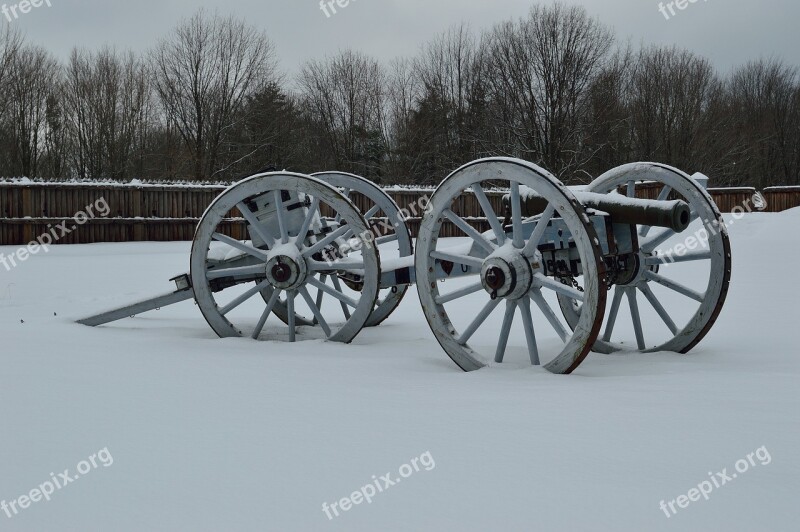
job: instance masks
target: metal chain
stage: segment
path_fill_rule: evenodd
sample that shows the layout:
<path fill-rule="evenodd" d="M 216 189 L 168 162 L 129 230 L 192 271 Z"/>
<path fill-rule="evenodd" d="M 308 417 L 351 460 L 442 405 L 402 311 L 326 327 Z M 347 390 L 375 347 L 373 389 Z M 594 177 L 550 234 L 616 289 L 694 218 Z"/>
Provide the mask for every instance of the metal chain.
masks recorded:
<path fill-rule="evenodd" d="M 580 286 L 576 279 L 572 275 L 566 268 L 562 268 L 563 271 L 559 272 L 555 272 L 555 278 L 565 285 L 570 286 L 576 289 L 581 292 L 584 292 L 584 288 Z"/>

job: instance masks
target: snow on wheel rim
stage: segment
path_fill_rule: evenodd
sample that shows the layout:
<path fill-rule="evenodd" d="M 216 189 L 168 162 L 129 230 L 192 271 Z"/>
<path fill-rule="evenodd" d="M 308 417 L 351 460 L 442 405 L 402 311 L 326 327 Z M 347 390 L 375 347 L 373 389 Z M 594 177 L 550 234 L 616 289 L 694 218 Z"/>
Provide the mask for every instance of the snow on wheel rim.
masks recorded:
<path fill-rule="evenodd" d="M 492 158 L 472 162 L 457 170 L 441 183 L 431 198 L 429 208 L 422 221 L 415 258 L 419 296 L 425 316 L 438 342 L 454 362 L 465 371 L 480 369 L 491 363 L 504 361 L 515 316 L 520 316 L 515 332 L 524 331 L 523 352 L 527 351 L 531 364 L 540 365 L 554 373 L 569 373 L 576 369 L 588 354 L 599 332 L 605 307 L 606 293 L 600 282 L 604 271 L 595 231 L 583 209 L 573 195 L 560 181 L 538 166 L 518 159 Z M 539 246 L 550 221 L 559 216 L 571 232 L 583 268 L 584 293 L 544 275 Z M 467 189 L 472 189 L 492 229 L 481 235 L 450 209 L 456 199 Z M 590 311 L 581 313 L 576 329 L 569 331 L 544 298 L 562 291 L 583 300 Z M 502 226 L 494 209 L 488 200 L 482 182 L 504 183 L 511 192 L 511 218 L 510 231 Z M 446 306 L 476 293 L 481 306 L 473 308 L 477 315 L 466 327 L 456 328 Z M 537 217 L 524 220 L 520 199 L 520 186 L 527 187 L 548 200 L 548 209 Z M 452 222 L 471 238 L 468 250 L 437 246 L 444 220 Z M 502 323 L 496 340 L 492 332 L 481 333 L 491 342 L 481 347 L 469 342 L 500 304 L 505 302 Z M 554 329 L 559 340 L 543 353 L 540 348 L 531 314 L 531 302 L 538 309 L 537 318 Z M 440 283 L 438 272 L 452 268 L 453 262 L 459 264 L 466 276 L 474 275 L 470 285 L 443 294 L 439 286 L 446 286 L 450 279 L 448 272 Z"/>
<path fill-rule="evenodd" d="M 635 195 L 637 185 L 644 183 L 657 183 L 663 185 L 659 199 L 665 200 L 672 194 L 677 193 L 690 205 L 692 221 L 700 220 L 708 242 L 708 249 L 693 250 L 681 255 L 658 253 L 662 245 L 676 234 L 668 229 L 652 230 L 648 227 L 636 226 L 641 248 L 639 262 L 644 264 L 639 276 L 629 283 L 615 288 L 604 330 L 592 350 L 602 353 L 609 353 L 634 348 L 644 352 L 671 351 L 686 354 L 701 341 L 711 328 L 722 310 L 728 291 L 731 273 L 731 247 L 725 223 L 715 203 L 706 190 L 689 175 L 673 167 L 658 163 L 641 162 L 624 165 L 609 171 L 595 179 L 586 189 L 590 192 L 610 194 L 622 188 L 630 198 Z M 708 264 L 708 280 L 703 292 L 676 281 L 659 267 L 668 264 L 671 269 L 690 262 L 704 262 Z M 674 317 L 653 290 L 655 286 L 680 294 L 688 304 L 697 303 L 697 309 L 682 327 L 676 323 Z M 614 337 L 620 308 L 627 301 L 635 333 L 626 345 Z M 652 326 L 642 322 L 640 301 L 654 310 L 658 320 L 669 332 L 662 331 L 660 340 L 652 342 Z M 579 309 L 575 303 L 559 298 L 567 322 L 574 323 Z"/>
<path fill-rule="evenodd" d="M 374 246 L 363 246 L 357 258 L 332 262 L 320 260 L 320 253 L 334 247 L 345 233 L 365 234 L 369 230 L 368 225 L 355 206 L 345 196 L 323 181 L 306 175 L 284 172 L 275 172 L 255 175 L 229 187 L 208 207 L 196 230 L 191 255 L 191 277 L 196 301 L 207 322 L 220 337 L 250 336 L 256 338 L 283 339 L 287 331 L 289 341 L 296 341 L 298 323 L 291 319 L 283 333 L 261 333 L 282 293 L 292 317 L 296 303 L 306 304 L 315 317 L 320 318 L 315 328 L 329 341 L 350 342 L 364 326 L 375 304 L 380 276 L 380 258 Z M 342 323 L 325 319 L 308 291 L 312 286 L 350 308 Z M 247 220 L 251 241 L 238 241 L 218 232 L 219 225 L 236 208 Z M 234 324 L 226 314 L 264 290 L 271 294 L 260 313 Z M 324 273 L 343 272 L 357 273 L 361 283 L 356 297 L 318 280 Z M 217 295 L 235 287 L 241 288 L 252 283 L 253 287 L 221 307 Z M 211 243 L 226 245 L 238 253 L 231 258 L 210 257 Z M 342 222 L 339 226 L 320 218 L 320 205 L 326 205 L 341 216 Z M 314 240 L 309 242 L 309 234 L 313 234 Z M 318 233 L 313 229 L 321 226 Z"/>

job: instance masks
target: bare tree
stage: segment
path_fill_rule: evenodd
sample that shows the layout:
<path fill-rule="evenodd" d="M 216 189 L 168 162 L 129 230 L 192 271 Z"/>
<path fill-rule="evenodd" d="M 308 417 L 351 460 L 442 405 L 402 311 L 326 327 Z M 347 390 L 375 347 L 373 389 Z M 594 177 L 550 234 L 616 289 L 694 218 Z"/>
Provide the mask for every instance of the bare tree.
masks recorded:
<path fill-rule="evenodd" d="M 178 26 L 174 36 L 161 41 L 151 54 L 152 70 L 156 91 L 164 111 L 166 121 L 178 131 L 192 158 L 194 178 L 209 178 L 223 170 L 228 161 L 222 157 L 222 148 L 230 131 L 233 127 L 246 98 L 275 79 L 276 69 L 274 46 L 264 33 L 245 23 L 231 17 L 223 18 L 217 14 L 210 16 L 201 11 Z"/>
<path fill-rule="evenodd" d="M 40 161 L 45 152 L 45 143 L 48 125 L 48 111 L 52 112 L 52 104 L 59 88 L 60 67 L 51 54 L 42 48 L 29 45 L 18 49 L 9 62 L 6 83 L 5 115 L 2 128 L 4 135 L 3 143 L 6 156 L 5 165 L 12 174 L 31 176 L 40 176 Z"/>
<path fill-rule="evenodd" d="M 20 33 L 0 23 L 0 174 L 126 179 L 136 176 L 154 179 L 230 179 L 271 167 L 308 171 L 337 168 L 386 182 L 433 183 L 464 162 L 488 155 L 516 156 L 537 162 L 568 182 L 583 182 L 613 166 L 634 160 L 656 160 L 714 176 L 716 185 L 768 185 L 800 183 L 800 68 L 772 58 L 751 62 L 721 78 L 707 59 L 676 47 L 615 48 L 613 33 L 581 8 L 555 4 L 533 7 L 523 19 L 506 21 L 478 35 L 464 25 L 452 27 L 422 46 L 416 57 L 398 59 L 387 65 L 352 49 L 306 63 L 290 89 L 277 71 L 274 46 L 265 34 L 241 20 L 200 11 L 177 26 L 144 57 L 102 49 L 98 51 L 74 50 L 63 69 L 44 49 L 25 45 Z"/>
<path fill-rule="evenodd" d="M 414 126 L 413 115 L 417 108 L 417 103 L 421 99 L 419 82 L 415 74 L 412 61 L 408 59 L 397 59 L 391 62 L 387 79 L 387 100 L 389 157 L 388 172 L 398 183 L 407 180 L 413 180 L 421 159 L 421 154 L 417 147 L 421 145 L 422 132 Z"/>
<path fill-rule="evenodd" d="M 63 96 L 69 136 L 71 143 L 71 161 L 75 174 L 84 178 L 129 178 L 136 167 L 136 157 L 140 154 L 148 123 L 151 101 L 151 89 L 144 64 L 131 53 L 119 54 L 108 48 L 96 53 L 73 49 L 66 71 Z"/>
<path fill-rule="evenodd" d="M 227 168 L 227 173 L 221 175 L 225 178 L 254 173 L 268 168 L 297 169 L 307 168 L 306 145 L 307 132 L 298 128 L 299 116 L 297 98 L 283 90 L 278 83 L 273 83 L 249 97 L 241 112 L 240 127 L 234 129 L 229 144 L 233 159 Z"/>
<path fill-rule="evenodd" d="M 698 160 L 704 147 L 704 136 L 709 129 L 705 119 L 712 100 L 720 95 L 720 84 L 709 62 L 687 51 L 676 48 L 651 47 L 639 52 L 635 65 L 629 90 L 634 149 L 639 158 L 665 162 L 681 167 L 689 167 Z"/>
<path fill-rule="evenodd" d="M 385 98 L 386 76 L 382 67 L 377 61 L 357 52 L 347 50 L 325 60 L 312 60 L 303 66 L 298 81 L 304 96 L 303 105 L 310 118 L 310 127 L 318 126 L 323 132 L 326 149 L 332 154 L 332 163 L 338 168 L 363 174 L 370 177 L 380 177 L 381 164 L 387 152 L 387 132 Z"/>
<path fill-rule="evenodd" d="M 733 162 L 736 168 L 728 167 L 733 182 L 748 183 L 762 186 L 778 184 L 797 183 L 800 178 L 800 108 L 798 70 L 773 59 L 750 62 L 733 73 L 728 83 L 729 113 L 732 118 L 733 141 L 737 148 Z"/>
<path fill-rule="evenodd" d="M 500 150 L 540 162 L 560 176 L 568 175 L 584 167 L 594 154 L 586 150 L 583 139 L 588 111 L 588 88 L 607 63 L 614 39 L 612 32 L 580 7 L 567 7 L 558 3 L 547 7 L 535 6 L 525 20 L 500 24 L 493 30 L 488 59 L 489 80 L 496 109 L 496 127 L 506 133 L 501 137 L 513 144 L 496 147 Z"/>
<path fill-rule="evenodd" d="M 411 150 L 417 154 L 418 166 L 413 172 L 426 181 L 438 180 L 441 176 L 479 153 L 484 145 L 485 130 L 482 123 L 486 104 L 485 88 L 483 76 L 481 47 L 468 26 L 460 25 L 451 28 L 427 44 L 413 62 L 413 71 L 418 89 L 418 109 L 412 113 L 412 121 L 409 125 L 412 136 L 417 132 L 425 132 L 421 135 L 416 134 L 417 145 L 410 146 Z"/>
<path fill-rule="evenodd" d="M 587 173 L 585 181 L 610 169 L 630 161 L 632 156 L 632 140 L 629 91 L 634 55 L 629 45 L 616 51 L 610 60 L 596 76 L 588 89 L 589 111 L 588 120 L 585 125 L 584 140 L 587 152 L 593 154 L 593 158 L 582 170 Z"/>
<path fill-rule="evenodd" d="M 20 33 L 14 30 L 8 25 L 0 22 L 0 120 L 7 106 L 3 102 L 7 89 L 6 85 L 12 62 L 22 43 L 22 39 Z"/>

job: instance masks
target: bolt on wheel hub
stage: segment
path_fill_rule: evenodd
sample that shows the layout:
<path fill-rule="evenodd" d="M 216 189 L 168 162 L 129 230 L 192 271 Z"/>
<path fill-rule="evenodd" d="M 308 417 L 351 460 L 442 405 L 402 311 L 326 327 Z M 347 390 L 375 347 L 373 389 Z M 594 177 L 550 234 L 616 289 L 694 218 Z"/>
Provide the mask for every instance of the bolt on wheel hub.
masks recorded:
<path fill-rule="evenodd" d="M 487 270 L 485 280 L 486 284 L 490 289 L 494 290 L 498 290 L 502 288 L 505 282 L 505 275 L 502 269 L 495 266 L 492 266 Z"/>
<path fill-rule="evenodd" d="M 290 281 L 292 273 L 292 268 L 284 263 L 279 263 L 274 265 L 271 272 L 273 277 L 276 282 L 283 283 Z"/>

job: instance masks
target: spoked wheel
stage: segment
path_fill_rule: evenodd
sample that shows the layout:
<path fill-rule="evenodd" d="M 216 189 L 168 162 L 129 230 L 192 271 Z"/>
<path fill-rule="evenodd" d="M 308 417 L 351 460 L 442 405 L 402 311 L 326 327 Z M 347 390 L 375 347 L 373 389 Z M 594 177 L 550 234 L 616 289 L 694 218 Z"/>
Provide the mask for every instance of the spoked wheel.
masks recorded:
<path fill-rule="evenodd" d="M 256 175 L 228 188 L 208 208 L 197 228 L 191 254 L 191 276 L 196 301 L 209 325 L 221 337 L 249 335 L 254 338 L 296 340 L 298 326 L 309 338 L 324 338 L 341 342 L 350 342 L 366 323 L 374 307 L 379 288 L 380 260 L 375 247 L 362 247 L 358 252 L 340 253 L 348 232 L 367 232 L 370 228 L 357 208 L 342 194 L 324 182 L 312 177 L 294 173 L 269 173 Z M 243 241 L 226 236 L 221 230 L 224 220 L 240 215 L 247 221 L 250 239 Z M 288 326 L 265 327 L 270 314 L 281 303 L 288 309 Z M 320 291 L 338 303 L 323 308 L 311 294 L 311 289 Z M 321 217 L 321 208 L 333 214 L 331 219 Z M 254 296 L 260 293 L 266 301 Z"/>
<path fill-rule="evenodd" d="M 588 191 L 609 194 L 623 193 L 632 198 L 641 186 L 660 189 L 658 200 L 680 199 L 688 203 L 691 209 L 692 225 L 680 235 L 669 229 L 635 226 L 640 249 L 616 285 L 603 333 L 593 349 L 598 352 L 610 353 L 622 350 L 636 350 L 644 352 L 671 351 L 687 354 L 705 336 L 721 312 L 728 290 L 731 273 L 731 249 L 725 223 L 716 205 L 705 189 L 687 174 L 669 166 L 655 163 L 634 163 L 614 169 L 599 177 L 589 185 Z M 577 324 L 582 305 L 565 297 L 559 297 L 562 309 L 570 325 Z"/>
<path fill-rule="evenodd" d="M 605 307 L 606 290 L 600 284 L 605 269 L 596 242 L 597 236 L 582 207 L 568 189 L 552 175 L 535 165 L 517 159 L 493 158 L 473 162 L 459 169 L 442 182 L 433 195 L 417 239 L 416 264 L 419 297 L 427 320 L 437 340 L 454 362 L 465 371 L 479 369 L 490 363 L 522 361 L 527 364 L 541 365 L 553 373 L 569 373 L 578 367 L 588 353 L 599 332 Z M 583 292 L 556 280 L 547 269 L 542 250 L 571 254 L 576 275 L 582 276 Z M 456 200 L 471 188 L 492 230 L 482 234 L 469 225 L 457 209 L 466 202 Z M 582 302 L 585 312 L 581 312 L 575 329 L 571 332 L 556 314 L 556 294 L 563 294 Z M 510 224 L 505 228 L 486 194 L 491 189 L 510 191 Z M 532 191 L 544 198 L 548 204 L 542 214 L 528 219 L 523 212 L 521 195 Z M 445 221 L 468 238 L 452 239 L 442 237 Z M 522 323 L 512 327 L 517 314 Z M 531 301 L 539 311 L 531 313 Z"/>
<path fill-rule="evenodd" d="M 391 197 L 379 187 L 367 179 L 352 174 L 340 172 L 324 172 L 311 175 L 336 188 L 357 205 L 372 230 L 372 234 L 367 238 L 361 237 L 358 245 L 377 245 L 384 264 L 413 255 L 413 247 L 412 238 L 400 209 Z M 367 327 L 377 326 L 390 316 L 401 302 L 408 289 L 408 285 L 397 285 L 380 291 L 375 308 L 366 323 Z M 288 324 L 288 318 L 285 304 L 278 303 L 274 311 L 281 320 Z M 317 290 L 315 296 L 317 306 L 322 307 L 325 297 L 325 291 Z M 299 324 L 310 325 L 317 323 L 315 319 L 308 320 L 300 316 L 295 316 Z M 322 280 L 331 282 L 334 286 L 342 282 L 338 279 L 324 275 Z M 344 236 L 345 240 L 356 237 L 353 233 Z"/>

